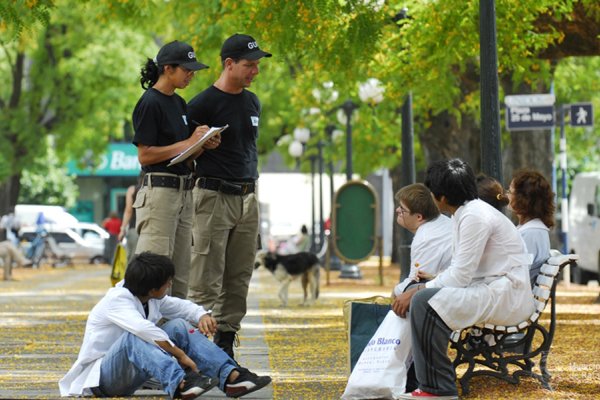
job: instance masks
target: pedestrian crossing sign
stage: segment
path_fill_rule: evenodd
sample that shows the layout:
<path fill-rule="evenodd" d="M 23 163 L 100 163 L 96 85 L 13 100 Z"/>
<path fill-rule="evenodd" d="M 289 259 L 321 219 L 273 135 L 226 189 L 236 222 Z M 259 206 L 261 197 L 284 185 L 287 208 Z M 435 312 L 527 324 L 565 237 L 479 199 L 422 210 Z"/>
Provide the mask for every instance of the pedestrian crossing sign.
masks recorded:
<path fill-rule="evenodd" d="M 593 107 L 591 103 L 577 103 L 575 104 L 570 104 L 570 125 L 576 127 L 593 127 Z"/>

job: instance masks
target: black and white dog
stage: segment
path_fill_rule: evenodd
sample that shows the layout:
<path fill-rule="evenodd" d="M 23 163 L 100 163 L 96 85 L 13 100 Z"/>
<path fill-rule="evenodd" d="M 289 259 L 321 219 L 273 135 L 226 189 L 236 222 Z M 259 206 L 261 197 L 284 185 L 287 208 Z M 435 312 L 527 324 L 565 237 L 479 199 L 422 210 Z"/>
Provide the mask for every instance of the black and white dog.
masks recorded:
<path fill-rule="evenodd" d="M 320 262 L 316 255 L 308 252 L 300 252 L 295 254 L 285 255 L 279 255 L 273 252 L 259 251 L 256 256 L 255 265 L 255 269 L 260 267 L 261 265 L 268 269 L 281 284 L 280 289 L 278 294 L 283 306 L 286 306 L 288 301 L 288 291 L 290 283 L 300 276 L 304 293 L 304 298 L 303 305 L 312 305 L 318 297 L 319 293 L 319 288 Z"/>

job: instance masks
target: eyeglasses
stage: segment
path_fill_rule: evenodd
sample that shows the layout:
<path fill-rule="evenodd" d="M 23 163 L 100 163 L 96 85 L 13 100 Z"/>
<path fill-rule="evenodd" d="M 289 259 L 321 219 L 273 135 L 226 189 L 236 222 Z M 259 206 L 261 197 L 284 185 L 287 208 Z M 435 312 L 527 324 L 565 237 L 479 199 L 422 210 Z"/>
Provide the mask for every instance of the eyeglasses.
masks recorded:
<path fill-rule="evenodd" d="M 510 190 L 506 190 L 505 193 L 505 195 L 508 195 L 506 196 L 511 195 L 515 193 L 509 189 Z"/>
<path fill-rule="evenodd" d="M 412 213 L 408 210 L 404 209 L 403 207 L 399 207 L 398 210 L 398 214 L 402 216 L 405 214 L 411 215 Z"/>

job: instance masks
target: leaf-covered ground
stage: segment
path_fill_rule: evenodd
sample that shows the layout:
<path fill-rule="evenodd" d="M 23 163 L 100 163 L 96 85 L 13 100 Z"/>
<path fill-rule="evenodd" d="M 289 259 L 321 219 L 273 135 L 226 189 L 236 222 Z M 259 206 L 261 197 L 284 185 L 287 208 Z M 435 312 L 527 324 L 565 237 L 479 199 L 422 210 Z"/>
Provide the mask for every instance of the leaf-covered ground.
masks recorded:
<path fill-rule="evenodd" d="M 59 269 L 43 268 L 39 270 L 15 269 L 16 281 L 0 282 L 0 398 L 58 399 L 57 382 L 70 367 L 79 349 L 88 312 L 109 287 L 108 267 L 85 265 Z M 274 399 L 339 399 L 345 387 L 348 372 L 346 335 L 342 313 L 344 300 L 389 294 L 400 273 L 396 267 L 384 267 L 384 286 L 378 285 L 377 267 L 362 266 L 362 280 L 342 280 L 338 278 L 339 272 L 331 272 L 331 283 L 327 287 L 324 271 L 321 277 L 321 293 L 317 305 L 302 308 L 300 283 L 295 281 L 290 287 L 290 306 L 281 308 L 277 298 L 278 284 L 266 270 L 257 270 L 257 285 L 252 285 L 250 295 L 259 298 L 260 310 L 251 311 L 262 316 L 273 379 Z M 553 391 L 544 390 L 535 379 L 523 378 L 521 384 L 513 385 L 490 378 L 474 378 L 471 384 L 471 393 L 463 399 L 600 399 L 600 304 L 596 303 L 599 289 L 573 285 L 569 289 L 560 284 L 558 294 L 558 327 L 548 363 Z M 242 348 L 253 339 L 245 337 L 242 329 L 241 336 Z"/>
<path fill-rule="evenodd" d="M 331 272 L 331 286 L 322 285 L 320 299 L 316 306 L 309 308 L 300 306 L 301 294 L 299 283 L 292 284 L 290 308 L 278 308 L 278 300 L 271 296 L 262 300 L 261 307 L 265 313 L 264 320 L 272 370 L 275 371 L 274 394 L 277 399 L 338 399 L 344 390 L 348 374 L 348 349 L 342 311 L 344 301 L 348 299 L 368 297 L 378 294 L 388 296 L 398 277 L 398 268 L 385 267 L 384 286 L 378 286 L 377 267 L 362 267 L 363 279 L 358 281 L 337 279 L 339 272 Z M 600 289 L 573 285 L 569 289 L 560 284 L 558 292 L 558 325 L 548 363 L 553 391 L 544 390 L 533 378 L 523 378 L 519 385 L 514 385 L 492 378 L 478 377 L 471 380 L 471 393 L 462 399 L 589 399 L 600 398 L 600 304 L 596 303 Z M 261 285 L 274 284 L 273 278 L 261 276 Z M 550 315 L 544 314 L 543 319 L 547 320 Z"/>

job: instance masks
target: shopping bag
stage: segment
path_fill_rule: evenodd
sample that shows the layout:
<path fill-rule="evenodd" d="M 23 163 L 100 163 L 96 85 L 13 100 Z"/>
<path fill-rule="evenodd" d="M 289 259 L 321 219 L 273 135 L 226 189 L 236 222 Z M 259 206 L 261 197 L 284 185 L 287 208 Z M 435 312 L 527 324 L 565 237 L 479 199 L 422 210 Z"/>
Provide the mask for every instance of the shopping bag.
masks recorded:
<path fill-rule="evenodd" d="M 375 296 L 369 298 L 349 300 L 344 303 L 343 313 L 348 335 L 349 350 L 348 355 L 349 369 L 348 374 L 351 373 L 363 350 L 378 328 L 381 323 L 385 318 L 388 312 L 391 308 L 391 297 Z"/>
<path fill-rule="evenodd" d="M 390 310 L 360 356 L 349 378 L 342 400 L 375 399 L 394 399 L 405 392 L 407 377 L 407 372 L 412 362 L 412 354 L 411 349 L 412 345 L 410 323 L 407 319 L 398 317 L 393 310 Z"/>
<path fill-rule="evenodd" d="M 115 251 L 110 279 L 113 286 L 124 278 L 125 272 L 127 265 L 127 254 L 125 247 L 119 242 L 116 247 Z"/>

